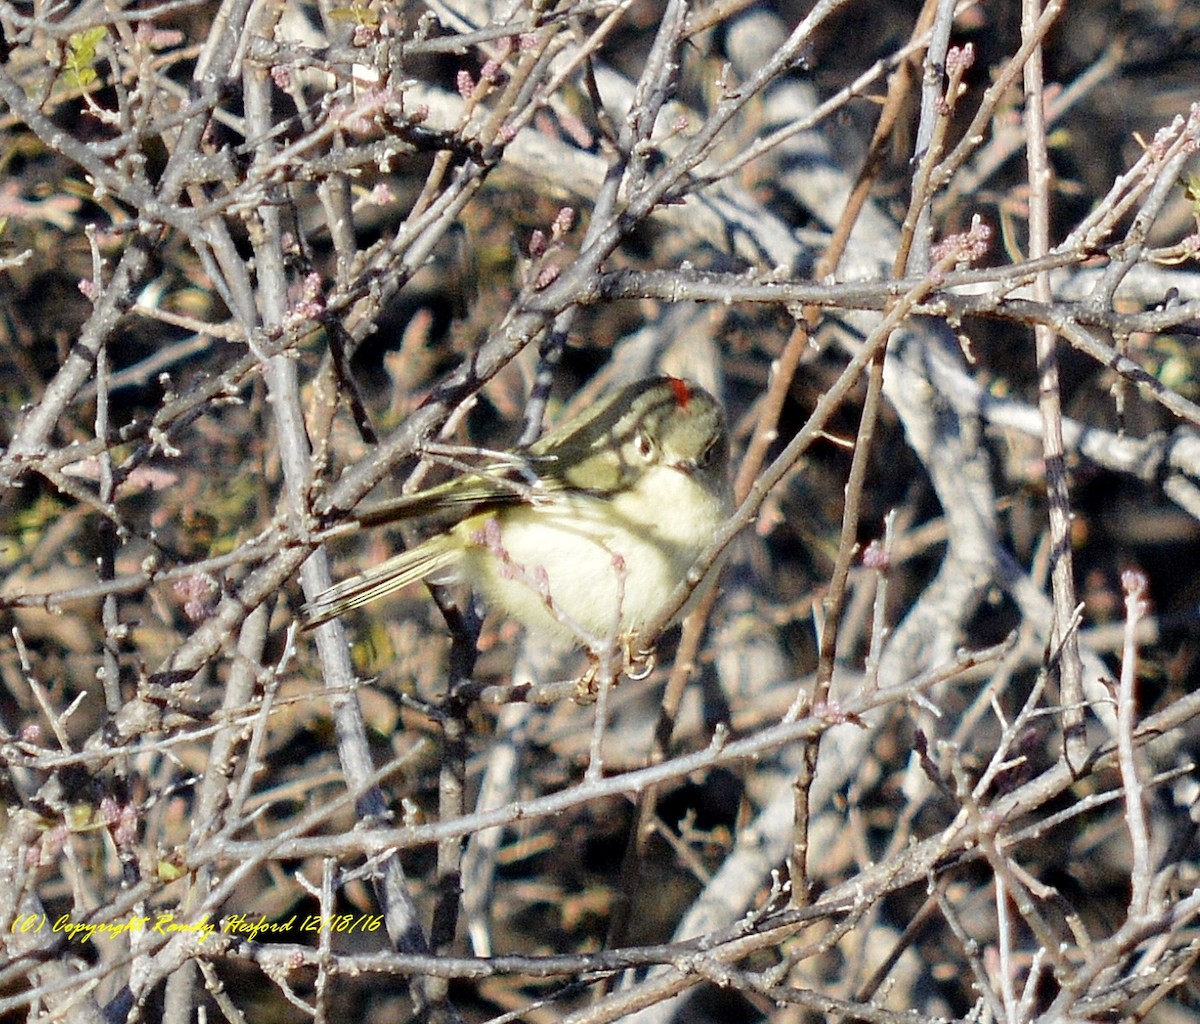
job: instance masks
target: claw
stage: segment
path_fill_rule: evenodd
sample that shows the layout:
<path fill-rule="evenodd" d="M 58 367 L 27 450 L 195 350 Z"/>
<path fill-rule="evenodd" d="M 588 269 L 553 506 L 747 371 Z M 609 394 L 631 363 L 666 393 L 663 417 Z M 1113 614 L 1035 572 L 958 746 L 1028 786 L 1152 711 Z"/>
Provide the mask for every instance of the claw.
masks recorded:
<path fill-rule="evenodd" d="M 622 643 L 622 663 L 620 671 L 612 683 L 613 687 L 623 678 L 636 682 L 648 678 L 656 667 L 656 653 L 653 649 L 641 650 L 636 647 L 636 636 L 625 637 Z M 599 686 L 600 660 L 594 652 L 588 651 L 589 667 L 576 683 L 575 702 L 581 705 L 593 704 L 597 697 Z"/>
<path fill-rule="evenodd" d="M 623 674 L 632 681 L 640 681 L 650 677 L 656 666 L 656 651 L 635 651 L 631 643 L 626 647 Z"/>

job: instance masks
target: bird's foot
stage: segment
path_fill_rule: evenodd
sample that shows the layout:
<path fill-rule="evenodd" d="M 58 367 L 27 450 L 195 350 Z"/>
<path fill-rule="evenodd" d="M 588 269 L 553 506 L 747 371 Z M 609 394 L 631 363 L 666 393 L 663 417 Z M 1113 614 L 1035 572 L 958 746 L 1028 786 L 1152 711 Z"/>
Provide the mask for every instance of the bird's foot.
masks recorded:
<path fill-rule="evenodd" d="M 577 681 L 574 699 L 580 705 L 595 703 L 601 685 L 606 677 L 610 686 L 616 686 L 622 677 L 636 682 L 648 678 L 656 666 L 656 651 L 639 649 L 636 637 L 631 636 L 624 639 L 621 644 L 621 669 L 614 673 L 611 667 L 611 659 L 603 658 L 592 651 L 588 652 L 589 668 Z"/>

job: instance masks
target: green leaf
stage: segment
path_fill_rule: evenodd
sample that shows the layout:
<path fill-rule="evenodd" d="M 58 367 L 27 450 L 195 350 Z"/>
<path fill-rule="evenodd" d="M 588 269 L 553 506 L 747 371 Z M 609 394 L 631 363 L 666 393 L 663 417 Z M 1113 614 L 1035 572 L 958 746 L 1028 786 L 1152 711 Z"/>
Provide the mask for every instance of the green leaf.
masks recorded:
<path fill-rule="evenodd" d="M 98 26 L 87 30 L 73 34 L 69 37 L 64 72 L 68 83 L 79 88 L 85 88 L 97 80 L 98 76 L 94 66 L 97 59 L 97 49 L 100 42 L 108 34 L 105 26 Z"/>
<path fill-rule="evenodd" d="M 355 0 L 348 7 L 337 7 L 331 10 L 330 15 L 333 21 L 351 22 L 361 27 L 375 29 L 379 27 L 380 21 L 379 15 L 366 4 Z"/>
<path fill-rule="evenodd" d="M 1193 173 L 1189 173 L 1183 177 L 1181 184 L 1183 186 L 1185 198 L 1192 205 L 1193 214 L 1200 216 L 1200 177 Z"/>

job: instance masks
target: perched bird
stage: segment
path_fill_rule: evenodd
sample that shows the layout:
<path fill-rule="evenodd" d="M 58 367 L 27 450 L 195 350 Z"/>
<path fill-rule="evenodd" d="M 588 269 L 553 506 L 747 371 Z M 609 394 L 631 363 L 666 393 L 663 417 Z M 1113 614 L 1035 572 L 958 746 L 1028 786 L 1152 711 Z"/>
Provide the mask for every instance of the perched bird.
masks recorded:
<path fill-rule="evenodd" d="M 657 614 L 732 511 L 726 426 L 721 408 L 708 391 L 680 378 L 658 375 L 625 386 L 505 460 L 427 490 L 364 509 L 353 517 L 363 527 L 430 514 L 447 523 L 444 531 L 327 590 L 302 610 L 307 629 L 419 580 L 468 582 L 494 608 L 541 632 L 553 642 L 597 648 L 607 640 L 633 637 Z"/>

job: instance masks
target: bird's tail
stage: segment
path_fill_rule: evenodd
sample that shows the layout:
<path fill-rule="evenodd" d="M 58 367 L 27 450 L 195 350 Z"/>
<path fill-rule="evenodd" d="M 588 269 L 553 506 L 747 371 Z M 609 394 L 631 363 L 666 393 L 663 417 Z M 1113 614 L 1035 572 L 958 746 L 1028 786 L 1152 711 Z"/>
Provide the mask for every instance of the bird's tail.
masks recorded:
<path fill-rule="evenodd" d="M 377 565 L 330 588 L 301 608 L 304 630 L 309 630 L 347 611 L 392 593 L 416 581 L 426 579 L 455 568 L 460 556 L 459 543 L 452 535 L 443 534 L 432 537 L 414 548 L 394 556 Z"/>

